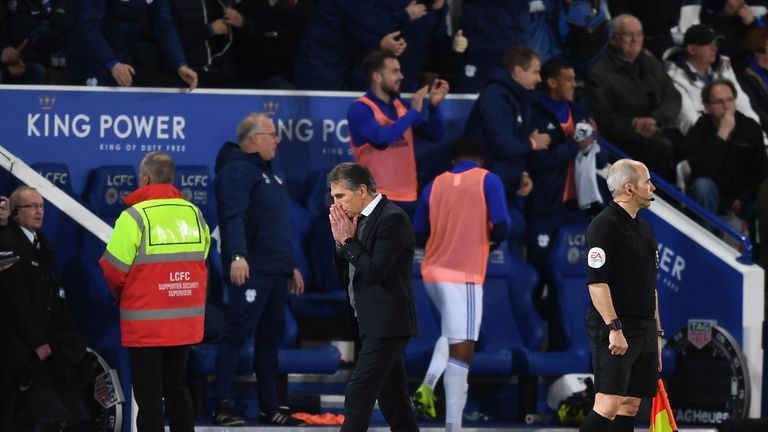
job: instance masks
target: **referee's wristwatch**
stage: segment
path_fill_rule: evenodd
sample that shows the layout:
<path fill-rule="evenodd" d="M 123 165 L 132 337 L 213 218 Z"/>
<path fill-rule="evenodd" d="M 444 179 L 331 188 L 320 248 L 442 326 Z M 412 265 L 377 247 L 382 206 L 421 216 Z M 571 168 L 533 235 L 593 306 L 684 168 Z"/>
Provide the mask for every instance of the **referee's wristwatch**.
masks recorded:
<path fill-rule="evenodd" d="M 623 329 L 623 327 L 621 322 L 618 318 L 613 320 L 610 323 L 606 324 L 606 328 L 610 331 L 618 331 Z"/>
<path fill-rule="evenodd" d="M 244 260 L 245 258 L 244 256 L 235 254 L 236 255 L 232 255 L 231 260 L 233 262 L 241 260 Z"/>
<path fill-rule="evenodd" d="M 658 329 L 657 332 L 658 337 L 663 339 L 665 335 L 665 333 L 663 329 Z"/>

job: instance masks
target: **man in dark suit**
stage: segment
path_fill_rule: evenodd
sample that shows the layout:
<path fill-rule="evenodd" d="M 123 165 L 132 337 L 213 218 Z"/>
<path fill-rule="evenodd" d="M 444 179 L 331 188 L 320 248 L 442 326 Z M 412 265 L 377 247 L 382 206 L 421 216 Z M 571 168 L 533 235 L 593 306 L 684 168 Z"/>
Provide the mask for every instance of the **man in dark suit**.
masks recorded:
<path fill-rule="evenodd" d="M 376 184 L 367 167 L 353 163 L 341 163 L 328 174 L 328 182 L 334 202 L 330 209 L 330 223 L 337 250 L 335 265 L 347 288 L 351 307 L 357 320 L 361 345 L 357 362 L 345 393 L 345 419 L 341 432 L 367 431 L 376 399 L 392 431 L 419 431 L 410 403 L 402 353 L 409 339 L 418 333 L 411 284 L 415 236 L 407 214 L 381 194 L 376 194 Z"/>
<path fill-rule="evenodd" d="M 12 193 L 10 199 L 11 218 L 6 226 L 0 233 L 0 250 L 12 251 L 21 258 L 15 265 L 0 273 L 0 340 L 3 344 L 3 354 L 0 359 L 0 431 L 14 430 L 12 425 L 18 418 L 17 400 L 20 386 L 31 370 L 38 370 L 37 366 L 50 362 L 51 356 L 57 356 L 57 342 L 62 342 L 65 337 L 76 333 L 76 326 L 65 299 L 65 293 L 58 280 L 52 246 L 41 230 L 44 212 L 43 198 L 33 187 L 21 186 Z M 17 424 L 21 431 L 26 427 Z"/>

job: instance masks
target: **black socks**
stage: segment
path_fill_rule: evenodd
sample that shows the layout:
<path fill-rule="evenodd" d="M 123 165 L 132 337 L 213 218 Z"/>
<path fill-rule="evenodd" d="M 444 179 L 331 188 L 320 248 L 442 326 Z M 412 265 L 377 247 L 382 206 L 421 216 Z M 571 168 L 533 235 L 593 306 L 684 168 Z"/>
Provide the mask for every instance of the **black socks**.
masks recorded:
<path fill-rule="evenodd" d="M 611 427 L 612 421 L 602 416 L 593 410 L 592 409 L 584 419 L 579 430 L 581 432 L 610 432 L 612 431 Z"/>
<path fill-rule="evenodd" d="M 608 430 L 612 432 L 634 432 L 634 424 L 635 416 L 627 416 L 617 415 L 612 422 Z"/>

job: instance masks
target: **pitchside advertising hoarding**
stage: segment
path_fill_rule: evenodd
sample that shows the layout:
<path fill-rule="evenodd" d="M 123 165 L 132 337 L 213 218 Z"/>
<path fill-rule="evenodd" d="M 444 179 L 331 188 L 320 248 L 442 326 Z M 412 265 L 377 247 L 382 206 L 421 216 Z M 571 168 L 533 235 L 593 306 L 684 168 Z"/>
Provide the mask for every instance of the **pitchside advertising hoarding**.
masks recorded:
<path fill-rule="evenodd" d="M 0 90 L 0 125 L 3 131 L 0 143 L 28 163 L 45 162 L 66 163 L 70 168 L 72 187 L 76 192 L 82 191 L 89 171 L 98 165 L 137 165 L 145 153 L 152 151 L 162 151 L 171 154 L 178 164 L 208 165 L 213 173 L 214 160 L 220 146 L 227 140 L 234 141 L 236 126 L 247 114 L 256 111 L 268 113 L 274 117 L 281 143 L 276 164 L 290 182 L 300 182 L 341 162 L 351 160 L 346 112 L 350 104 L 362 94 L 341 92 L 214 91 L 180 92 L 176 90 L 100 90 L 84 88 L 7 86 Z M 449 142 L 461 133 L 474 97 L 451 96 L 440 105 L 446 121 L 446 138 L 437 144 L 417 140 L 417 155 L 425 179 L 446 168 L 449 162 Z"/>
<path fill-rule="evenodd" d="M 215 155 L 224 141 L 234 141 L 237 124 L 248 113 L 258 111 L 273 114 L 281 142 L 276 163 L 292 188 L 299 189 L 340 161 L 351 160 L 346 114 L 348 107 L 360 94 L 331 92 L 215 91 L 197 90 L 191 93 L 173 90 L 97 89 L 66 87 L 34 87 L 8 86 L 0 89 L 0 144 L 29 164 L 51 162 L 67 164 L 71 174 L 48 179 L 59 185 L 68 183 L 77 195 L 83 191 L 89 171 L 103 165 L 129 165 L 137 168 L 142 156 L 151 150 L 169 152 L 179 165 L 205 165 L 213 175 Z M 747 382 L 740 387 L 736 379 L 718 390 L 729 392 L 729 397 L 735 404 L 746 386 L 751 396 L 747 411 L 751 417 L 759 417 L 763 369 L 761 341 L 763 313 L 763 272 L 758 268 L 737 263 L 737 252 L 696 225 L 661 200 L 657 200 L 651 209 L 640 212 L 653 226 L 659 243 L 659 272 L 658 283 L 661 317 L 669 339 L 686 328 L 686 339 L 694 338 L 699 345 L 708 338 L 720 338 L 717 328 L 727 331 L 746 354 Z M 439 144 L 417 141 L 417 156 L 421 179 L 427 179 L 449 166 L 449 142 L 462 133 L 474 96 L 450 96 L 441 106 L 446 122 L 446 136 Z M 677 414 L 685 421 L 708 422 L 728 417 L 727 408 L 694 403 Z M 196 175 L 180 180 L 190 186 L 210 180 L 205 176 Z M 568 242 L 583 251 L 584 236 L 576 236 Z M 130 176 L 107 179 L 114 183 L 132 181 Z M 731 366 L 739 359 L 729 359 L 724 363 Z M 701 380 L 714 381 L 710 376 Z"/>

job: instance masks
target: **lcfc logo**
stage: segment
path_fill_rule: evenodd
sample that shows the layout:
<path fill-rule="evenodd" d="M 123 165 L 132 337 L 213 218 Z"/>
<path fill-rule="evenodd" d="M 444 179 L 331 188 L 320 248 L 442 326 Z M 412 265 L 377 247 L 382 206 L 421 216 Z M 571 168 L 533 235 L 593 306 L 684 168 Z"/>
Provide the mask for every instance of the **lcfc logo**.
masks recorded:
<path fill-rule="evenodd" d="M 56 98 L 47 96 L 44 97 L 40 96 L 42 97 L 38 97 L 39 104 L 41 109 L 47 111 L 48 111 L 52 110 L 55 104 L 55 102 Z"/>
<path fill-rule="evenodd" d="M 264 111 L 271 115 L 275 114 L 279 108 L 280 103 L 279 102 L 271 101 L 265 101 L 267 102 L 263 102 L 263 105 Z"/>

